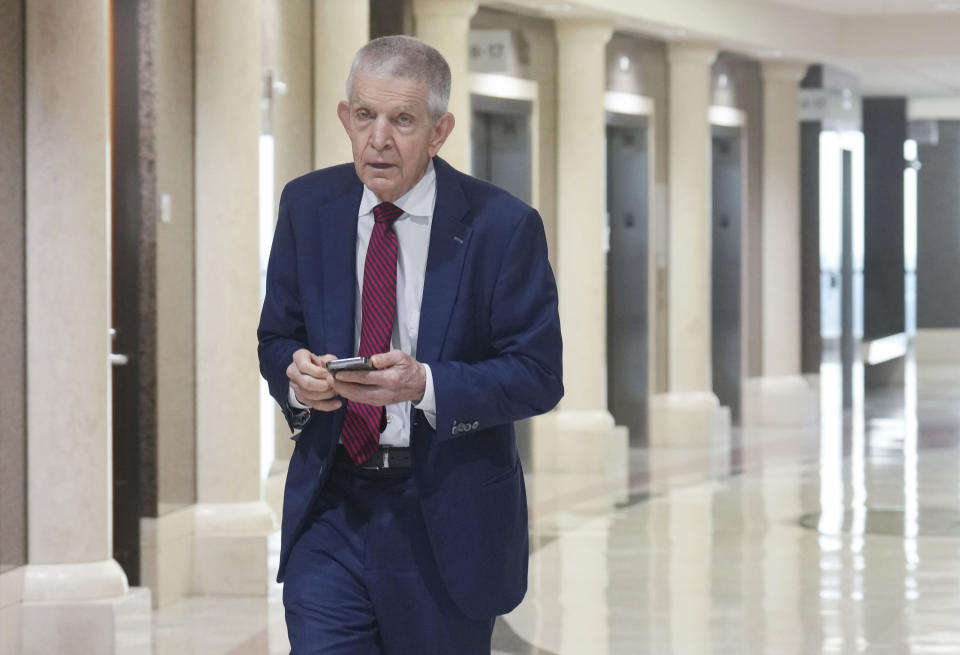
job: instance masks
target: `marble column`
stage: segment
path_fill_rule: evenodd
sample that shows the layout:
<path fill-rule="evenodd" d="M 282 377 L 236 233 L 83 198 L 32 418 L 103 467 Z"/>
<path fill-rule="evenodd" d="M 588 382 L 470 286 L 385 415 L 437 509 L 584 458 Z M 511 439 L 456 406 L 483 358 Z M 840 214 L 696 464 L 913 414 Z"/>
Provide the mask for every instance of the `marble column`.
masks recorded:
<path fill-rule="evenodd" d="M 446 59 L 451 69 L 452 83 L 449 110 L 455 116 L 456 124 L 439 155 L 460 171 L 469 173 L 471 169 L 471 121 L 468 44 L 471 18 L 477 12 L 478 0 L 413 0 L 413 6 L 417 37 L 436 48 Z"/>
<path fill-rule="evenodd" d="M 762 377 L 748 380 L 744 390 L 744 421 L 753 424 L 776 425 L 795 425 L 817 420 L 817 395 L 801 374 L 800 162 L 799 125 L 797 113 L 799 84 L 807 68 L 804 64 L 782 61 L 765 61 L 762 65 L 764 88 L 763 150 L 762 311 Z"/>
<path fill-rule="evenodd" d="M 348 138 L 337 116 L 337 104 L 346 98 L 345 85 L 353 57 L 358 50 L 369 41 L 369 3 L 365 1 L 314 0 L 314 138 L 313 162 L 316 169 L 352 161 L 352 152 Z"/>
<path fill-rule="evenodd" d="M 564 364 L 566 392 L 561 407 L 564 411 L 595 412 L 601 422 L 612 423 L 605 396 L 606 328 L 606 255 L 603 242 L 606 206 L 606 171 L 604 89 L 605 46 L 613 32 L 610 23 L 578 20 L 557 21 L 556 36 L 558 45 L 557 152 L 557 259 L 561 322 L 564 332 Z"/>
<path fill-rule="evenodd" d="M 708 443 L 714 439 L 716 429 L 728 423 L 712 390 L 711 359 L 711 233 L 710 224 L 711 188 L 711 130 L 709 119 L 711 67 L 717 56 L 717 49 L 712 44 L 671 42 L 669 48 L 669 284 L 668 298 L 669 332 L 669 393 L 656 396 L 651 403 L 651 444 Z"/>
<path fill-rule="evenodd" d="M 66 4 L 51 0 L 29 0 L 26 4 L 26 315 L 27 339 L 28 565 L 24 573 L 21 642 L 23 655 L 55 653 L 114 653 L 118 617 L 136 610 L 149 624 L 149 593 L 130 593 L 124 572 L 112 557 L 111 369 L 109 364 L 110 278 L 110 6 L 107 0 L 82 0 Z"/>
<path fill-rule="evenodd" d="M 560 317 L 564 335 L 564 374 L 565 394 L 558 411 L 534 420 L 531 434 L 534 469 L 606 472 L 624 478 L 628 441 L 626 428 L 616 427 L 607 407 L 605 388 L 606 342 L 606 272 L 604 242 L 606 203 L 606 171 L 604 90 L 605 47 L 612 34 L 612 25 L 606 21 L 567 19 L 556 22 L 557 60 L 557 262 Z"/>
<path fill-rule="evenodd" d="M 251 335 L 259 315 L 259 197 L 258 188 L 262 82 L 261 51 L 261 3 L 257 0 L 197 0 L 195 30 L 196 56 L 195 162 L 196 180 L 196 331 L 197 505 L 195 509 L 194 592 L 201 594 L 265 594 L 267 590 L 267 536 L 274 528 L 274 516 L 261 497 L 259 420 L 259 376 L 255 345 Z"/>

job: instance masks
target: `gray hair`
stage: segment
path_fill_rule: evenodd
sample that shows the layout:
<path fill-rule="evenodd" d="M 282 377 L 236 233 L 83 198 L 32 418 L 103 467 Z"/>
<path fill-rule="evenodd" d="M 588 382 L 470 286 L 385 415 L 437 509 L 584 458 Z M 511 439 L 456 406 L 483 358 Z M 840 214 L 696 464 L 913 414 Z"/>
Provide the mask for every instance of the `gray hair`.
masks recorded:
<path fill-rule="evenodd" d="M 354 57 L 346 84 L 347 99 L 353 101 L 353 82 L 357 70 L 379 77 L 408 79 L 424 84 L 428 91 L 427 105 L 432 118 L 435 121 L 447 111 L 451 86 L 451 74 L 449 66 L 443 56 L 434 48 L 415 38 L 402 35 L 394 35 L 374 39 L 360 49 Z"/>

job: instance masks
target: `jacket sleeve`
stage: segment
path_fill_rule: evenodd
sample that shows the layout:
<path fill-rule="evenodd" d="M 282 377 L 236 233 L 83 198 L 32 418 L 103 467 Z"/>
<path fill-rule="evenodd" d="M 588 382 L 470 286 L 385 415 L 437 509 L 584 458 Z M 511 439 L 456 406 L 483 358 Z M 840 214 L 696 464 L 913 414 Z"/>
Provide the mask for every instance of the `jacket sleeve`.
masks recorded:
<path fill-rule="evenodd" d="M 296 244 L 289 212 L 287 187 L 281 195 L 276 229 L 268 263 L 265 296 L 258 329 L 258 351 L 261 374 L 267 382 L 270 392 L 281 408 L 292 431 L 302 423 L 304 411 L 290 407 L 288 401 L 289 381 L 285 372 L 296 350 L 307 347 L 307 335 L 300 302 L 297 268 Z"/>
<path fill-rule="evenodd" d="M 549 411 L 558 403 L 563 394 L 562 373 L 562 342 L 558 312 L 558 297 L 555 279 L 548 260 L 546 241 L 542 221 L 538 213 L 531 210 L 518 224 L 504 253 L 493 291 L 490 308 L 491 358 L 475 363 L 448 361 L 430 362 L 436 396 L 438 439 L 444 439 L 516 421 Z"/>

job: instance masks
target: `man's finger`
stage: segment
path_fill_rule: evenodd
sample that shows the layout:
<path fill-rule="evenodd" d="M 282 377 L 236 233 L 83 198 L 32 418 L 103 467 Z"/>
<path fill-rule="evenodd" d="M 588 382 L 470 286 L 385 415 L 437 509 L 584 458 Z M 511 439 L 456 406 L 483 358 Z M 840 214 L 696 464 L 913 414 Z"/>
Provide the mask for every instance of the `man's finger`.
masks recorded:
<path fill-rule="evenodd" d="M 335 355 L 330 354 L 326 354 L 321 356 L 310 353 L 311 362 L 315 365 L 325 369 L 327 364 L 338 359 Z"/>
<path fill-rule="evenodd" d="M 349 400 L 376 406 L 381 406 L 392 403 L 393 393 L 390 389 L 380 387 L 344 382 L 338 380 L 335 385 L 336 391 L 339 395 Z"/>
<path fill-rule="evenodd" d="M 315 355 L 306 349 L 300 349 L 294 353 L 293 360 L 299 372 L 303 375 L 319 379 L 323 379 L 327 378 L 328 374 L 325 367 L 327 361 L 331 361 L 337 357 L 330 355 L 325 355 L 321 357 Z"/>
<path fill-rule="evenodd" d="M 337 381 L 341 381 L 354 384 L 372 386 L 382 386 L 385 382 L 385 372 L 377 371 L 338 371 L 333 378 Z"/>
<path fill-rule="evenodd" d="M 306 388 L 317 382 L 321 382 L 329 384 L 329 378 L 326 374 L 322 377 L 316 377 L 303 373 L 295 362 L 287 368 L 287 375 L 291 383 L 297 384 L 301 388 Z"/>
<path fill-rule="evenodd" d="M 296 368 L 298 372 L 301 372 L 311 364 L 310 360 L 312 354 L 307 348 L 302 348 L 295 351 L 292 356 L 292 363 Z"/>
<path fill-rule="evenodd" d="M 304 358 L 297 363 L 299 372 L 306 376 L 319 379 L 326 377 L 327 372 L 324 366 L 317 365 L 309 358 Z"/>
<path fill-rule="evenodd" d="M 408 356 L 402 350 L 393 350 L 386 353 L 381 353 L 371 356 L 371 363 L 378 369 L 383 369 L 398 365 L 404 361 Z"/>
<path fill-rule="evenodd" d="M 330 381 L 324 380 L 318 380 L 314 378 L 306 377 L 298 381 L 292 381 L 295 391 L 301 400 L 325 400 L 337 395 Z"/>

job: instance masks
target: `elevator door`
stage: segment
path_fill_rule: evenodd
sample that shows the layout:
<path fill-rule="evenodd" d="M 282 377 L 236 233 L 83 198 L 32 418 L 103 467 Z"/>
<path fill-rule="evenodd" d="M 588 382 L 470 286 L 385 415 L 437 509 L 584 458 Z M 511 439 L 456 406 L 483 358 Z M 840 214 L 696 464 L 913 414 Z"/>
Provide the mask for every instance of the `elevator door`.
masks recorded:
<path fill-rule="evenodd" d="M 527 203 L 531 202 L 531 171 L 532 165 L 530 123 L 531 104 L 527 102 L 499 99 L 482 96 L 472 96 L 472 174 L 477 177 L 486 180 L 507 191 Z"/>
<path fill-rule="evenodd" d="M 476 177 L 486 180 L 507 191 L 528 204 L 532 198 L 532 160 L 530 122 L 532 107 L 530 102 L 511 100 L 474 95 L 471 97 L 472 115 L 471 142 L 472 150 L 472 174 Z M 532 462 L 530 421 L 525 420 L 516 422 L 517 445 L 520 458 L 527 470 L 531 470 Z"/>
<path fill-rule="evenodd" d="M 730 407 L 732 421 L 738 425 L 740 418 L 741 380 L 741 264 L 742 166 L 740 131 L 736 128 L 714 127 L 712 135 L 712 363 L 713 389 L 721 405 Z"/>
<path fill-rule="evenodd" d="M 607 256 L 607 363 L 608 407 L 617 424 L 629 427 L 631 445 L 645 445 L 647 441 L 648 351 L 647 272 L 648 259 L 647 224 L 647 186 L 648 154 L 645 125 L 609 118 L 607 128 L 607 208 L 609 224 L 609 250 Z"/>

